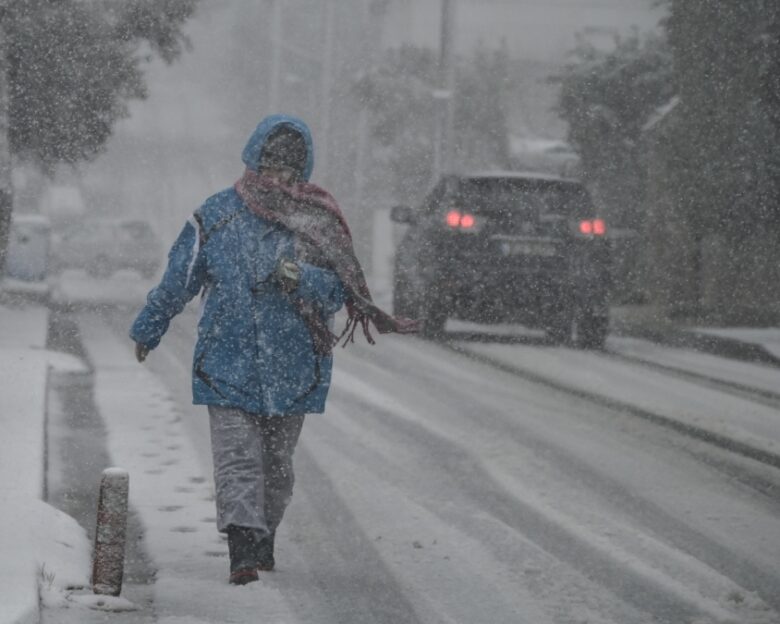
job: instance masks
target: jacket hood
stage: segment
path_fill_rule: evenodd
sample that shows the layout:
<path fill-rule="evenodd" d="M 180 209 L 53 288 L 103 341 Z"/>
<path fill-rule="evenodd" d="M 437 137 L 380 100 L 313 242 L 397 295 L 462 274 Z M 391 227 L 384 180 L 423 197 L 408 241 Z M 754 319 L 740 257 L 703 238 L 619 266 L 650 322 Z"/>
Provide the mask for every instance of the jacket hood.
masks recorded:
<path fill-rule="evenodd" d="M 266 117 L 260 122 L 249 139 L 242 153 L 242 159 L 247 168 L 257 172 L 259 167 L 262 150 L 268 138 L 274 130 L 280 126 L 287 125 L 299 132 L 303 136 L 306 146 L 307 154 L 303 174 L 304 181 L 309 181 L 314 164 L 313 144 L 310 129 L 304 121 L 296 117 L 278 114 Z"/>

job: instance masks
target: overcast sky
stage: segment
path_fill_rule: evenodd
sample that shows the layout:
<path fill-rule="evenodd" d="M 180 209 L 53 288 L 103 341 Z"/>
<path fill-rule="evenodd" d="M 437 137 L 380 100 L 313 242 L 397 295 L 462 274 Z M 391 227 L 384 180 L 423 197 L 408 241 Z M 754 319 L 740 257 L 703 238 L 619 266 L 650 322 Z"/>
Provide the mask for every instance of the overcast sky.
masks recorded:
<path fill-rule="evenodd" d="M 481 41 L 490 45 L 504 38 L 513 56 L 552 62 L 561 61 L 575 44 L 575 33 L 587 28 L 608 32 L 627 32 L 634 24 L 643 31 L 653 29 L 663 13 L 653 0 L 457 0 L 457 44 L 460 51 L 468 50 Z M 388 23 L 385 35 L 385 43 L 390 46 L 406 42 L 435 47 L 438 41 L 441 0 L 393 0 L 389 5 Z"/>

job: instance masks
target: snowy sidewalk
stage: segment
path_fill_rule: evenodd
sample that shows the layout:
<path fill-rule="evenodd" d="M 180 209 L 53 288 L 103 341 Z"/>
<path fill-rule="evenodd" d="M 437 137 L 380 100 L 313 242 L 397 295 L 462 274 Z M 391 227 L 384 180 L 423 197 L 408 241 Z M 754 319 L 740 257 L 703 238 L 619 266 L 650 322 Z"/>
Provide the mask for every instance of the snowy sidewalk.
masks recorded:
<path fill-rule="evenodd" d="M 50 366 L 73 365 L 69 358 L 45 351 L 48 313 L 45 308 L 33 305 L 13 308 L 0 304 L 0 381 L 2 441 L 0 447 L 0 624 L 24 624 L 38 622 L 39 616 L 40 592 L 56 592 L 59 587 L 88 584 L 90 546 L 83 530 L 73 519 L 43 502 L 44 490 L 44 435 L 48 371 Z"/>
<path fill-rule="evenodd" d="M 294 609 L 271 580 L 240 589 L 227 584 L 227 544 L 217 531 L 210 457 L 201 458 L 187 432 L 181 406 L 176 404 L 164 382 L 146 366 L 136 363 L 130 340 L 117 335 L 97 313 L 85 313 L 79 316 L 79 325 L 84 347 L 95 370 L 95 398 L 97 407 L 107 426 L 109 454 L 130 473 L 130 503 L 138 512 L 145 529 L 144 538 L 156 571 L 153 596 L 157 620 L 160 624 L 217 622 L 221 624 L 246 622 L 262 609 L 262 621 L 271 624 L 296 622 Z M 205 419 L 205 409 L 196 413 Z M 162 357 L 157 350 L 151 357 Z"/>

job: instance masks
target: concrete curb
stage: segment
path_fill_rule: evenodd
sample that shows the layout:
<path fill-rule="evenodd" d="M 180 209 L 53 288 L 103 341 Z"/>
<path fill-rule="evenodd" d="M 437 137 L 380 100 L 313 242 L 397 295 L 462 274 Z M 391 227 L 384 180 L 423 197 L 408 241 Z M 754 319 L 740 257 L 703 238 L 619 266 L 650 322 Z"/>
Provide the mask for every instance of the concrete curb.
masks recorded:
<path fill-rule="evenodd" d="M 689 349 L 751 363 L 759 363 L 780 368 L 780 359 L 771 353 L 760 344 L 742 341 L 736 339 L 713 335 L 682 328 L 658 330 L 653 328 L 645 328 L 633 327 L 619 329 L 616 334 L 622 336 L 645 339 L 666 346 Z"/>
<path fill-rule="evenodd" d="M 0 382 L 0 394 L 3 398 L 3 408 L 0 417 L 3 433 L 3 447 L 9 447 L 5 454 L 0 448 L 0 473 L 5 475 L 0 487 L 0 505 L 10 517 L 3 517 L 4 530 L 0 537 L 0 552 L 4 553 L 0 574 L 0 624 L 26 624 L 39 621 L 38 567 L 35 559 L 37 551 L 35 544 L 20 544 L 20 540 L 30 539 L 29 527 L 38 519 L 25 517 L 34 501 L 41 501 L 44 494 L 44 435 L 48 363 L 44 350 L 48 316 L 46 310 L 38 306 L 13 308 L 0 305 L 0 368 L 5 373 Z"/>
<path fill-rule="evenodd" d="M 611 313 L 612 331 L 615 335 L 643 339 L 666 346 L 694 350 L 732 359 L 753 363 L 759 363 L 780 368 L 780 359 L 765 348 L 761 344 L 703 332 L 679 323 L 663 319 L 651 310 L 633 310 L 625 308 L 614 308 Z"/>

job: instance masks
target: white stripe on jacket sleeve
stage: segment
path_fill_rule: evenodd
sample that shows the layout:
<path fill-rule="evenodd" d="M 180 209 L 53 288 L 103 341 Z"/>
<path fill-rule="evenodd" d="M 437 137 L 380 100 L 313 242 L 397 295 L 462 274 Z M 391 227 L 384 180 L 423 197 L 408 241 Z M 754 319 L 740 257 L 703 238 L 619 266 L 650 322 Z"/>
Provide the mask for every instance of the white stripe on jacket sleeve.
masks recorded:
<path fill-rule="evenodd" d="M 187 222 L 194 227 L 195 233 L 190 262 L 189 263 L 185 283 L 185 288 L 189 287 L 189 284 L 197 257 L 200 249 L 200 227 L 195 218 L 191 216 Z"/>

